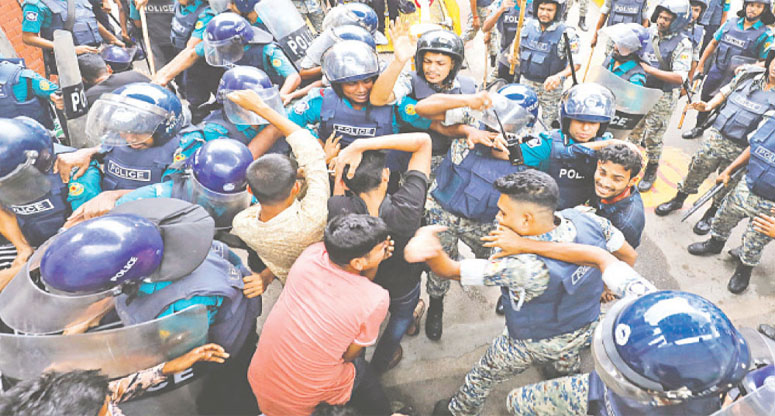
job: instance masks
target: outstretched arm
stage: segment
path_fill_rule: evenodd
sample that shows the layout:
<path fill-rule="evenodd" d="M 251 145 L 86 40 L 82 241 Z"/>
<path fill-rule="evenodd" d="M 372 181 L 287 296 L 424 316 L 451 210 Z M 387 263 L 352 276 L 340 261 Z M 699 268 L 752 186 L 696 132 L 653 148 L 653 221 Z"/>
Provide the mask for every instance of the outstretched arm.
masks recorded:
<path fill-rule="evenodd" d="M 395 150 L 413 153 L 408 165 L 408 170 L 416 170 L 421 172 L 428 176 L 430 175 L 430 165 L 432 150 L 432 146 L 430 136 L 426 133 L 404 133 L 378 137 L 366 140 L 357 140 L 341 151 L 338 156 L 336 165 L 337 179 L 341 179 L 341 175 L 345 166 L 349 165 L 348 178 L 352 178 L 360 162 L 363 153 L 370 150 Z"/>
<path fill-rule="evenodd" d="M 418 102 L 415 107 L 417 114 L 423 117 L 433 120 L 444 120 L 446 111 L 457 108 L 464 107 L 469 107 L 474 110 L 483 110 L 492 106 L 492 101 L 488 92 L 482 91 L 475 94 L 434 94 Z"/>

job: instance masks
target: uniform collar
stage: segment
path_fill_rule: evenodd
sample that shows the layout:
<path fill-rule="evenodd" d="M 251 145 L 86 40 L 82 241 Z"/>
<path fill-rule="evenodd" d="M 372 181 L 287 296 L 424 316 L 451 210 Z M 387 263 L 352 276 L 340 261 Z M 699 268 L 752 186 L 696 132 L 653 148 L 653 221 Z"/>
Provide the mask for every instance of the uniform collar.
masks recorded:
<path fill-rule="evenodd" d="M 636 60 L 628 60 L 624 62 L 623 62 L 617 67 L 615 69 L 622 72 L 626 72 L 634 68 L 638 63 Z M 615 61 L 615 60 L 612 60 L 612 68 Z"/>
<path fill-rule="evenodd" d="M 762 19 L 758 19 L 749 29 L 750 30 L 755 30 L 760 28 L 763 24 L 761 20 Z M 738 28 L 742 30 L 744 30 L 744 25 L 745 17 L 740 17 L 737 22 Z"/>
<path fill-rule="evenodd" d="M 202 0 L 195 0 L 194 2 L 182 8 L 188 12 L 194 12 L 197 8 L 201 6 L 202 2 Z"/>

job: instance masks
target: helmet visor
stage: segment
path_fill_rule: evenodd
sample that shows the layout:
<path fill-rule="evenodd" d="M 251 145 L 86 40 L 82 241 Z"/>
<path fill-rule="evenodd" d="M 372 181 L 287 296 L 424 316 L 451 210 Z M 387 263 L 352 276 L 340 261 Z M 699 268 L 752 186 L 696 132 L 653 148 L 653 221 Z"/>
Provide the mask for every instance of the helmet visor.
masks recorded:
<path fill-rule="evenodd" d="M 489 94 L 492 100 L 493 106 L 484 112 L 481 121 L 488 127 L 500 133 L 500 127 L 498 120 L 499 118 L 507 135 L 516 137 L 520 136 L 520 132 L 534 121 L 534 116 L 517 103 L 506 98 L 498 94 Z"/>
<path fill-rule="evenodd" d="M 249 207 L 253 196 L 246 190 L 235 193 L 221 193 L 213 191 L 207 188 L 198 181 L 193 174 L 190 174 L 184 189 L 186 200 L 201 206 L 212 216 L 215 221 L 216 230 L 231 228 L 233 219 L 236 214 Z"/>
<path fill-rule="evenodd" d="M 641 48 L 641 41 L 635 32 L 626 24 L 617 24 L 600 29 L 600 33 L 608 37 L 613 41 L 621 56 L 627 56 L 640 50 Z"/>
<path fill-rule="evenodd" d="M 239 125 L 259 125 L 268 124 L 269 122 L 254 112 L 246 109 L 227 98 L 223 100 L 224 107 L 224 111 L 228 119 L 233 123 Z M 254 90 L 264 102 L 280 114 L 284 115 L 284 110 L 278 89 L 275 87 L 264 89 Z M 224 96 L 226 96 L 233 90 L 223 90 Z"/>
<path fill-rule="evenodd" d="M 35 165 L 35 158 L 28 156 L 27 161 L 16 169 L 4 177 L 0 179 L 0 205 L 9 207 L 13 210 L 18 209 L 24 209 L 23 205 L 38 200 L 47 194 L 50 190 L 50 183 L 47 178 Z"/>
<path fill-rule="evenodd" d="M 151 147 L 153 135 L 161 124 L 167 122 L 167 113 L 163 110 L 152 104 L 137 99 L 111 94 L 105 94 L 93 105 L 88 114 L 86 129 L 89 140 L 111 146 L 129 146 L 138 148 Z"/>
<path fill-rule="evenodd" d="M 206 61 L 209 65 L 220 67 L 224 67 L 237 63 L 244 55 L 245 51 L 245 47 L 240 37 L 234 37 L 220 41 L 210 40 L 205 37 L 204 44 L 204 53 Z"/>
<path fill-rule="evenodd" d="M 352 40 L 347 40 L 339 43 L 327 51 L 323 57 L 323 72 L 330 82 L 335 83 L 351 82 L 369 78 L 379 74 L 380 68 L 376 52 L 363 42 Z"/>

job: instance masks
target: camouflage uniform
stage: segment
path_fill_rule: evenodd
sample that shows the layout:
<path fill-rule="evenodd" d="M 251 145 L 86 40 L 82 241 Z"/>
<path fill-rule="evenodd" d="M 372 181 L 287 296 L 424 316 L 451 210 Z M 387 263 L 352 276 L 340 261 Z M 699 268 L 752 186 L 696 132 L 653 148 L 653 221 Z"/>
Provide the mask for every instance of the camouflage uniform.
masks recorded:
<path fill-rule="evenodd" d="M 588 4 L 589 0 L 578 0 L 579 4 L 579 18 L 581 19 L 585 19 L 588 9 Z M 569 0 L 567 4 L 566 11 L 566 18 L 569 13 L 569 12 L 573 5 L 574 1 L 575 0 Z"/>
<path fill-rule="evenodd" d="M 302 16 L 307 18 L 316 32 L 319 34 L 322 32 L 322 26 L 325 15 L 320 4 L 320 0 L 292 0 L 294 5 Z"/>
<path fill-rule="evenodd" d="M 656 104 L 636 126 L 628 136 L 628 140 L 637 145 L 643 145 L 646 149 L 648 162 L 654 164 L 658 163 L 663 148 L 663 138 L 677 103 L 680 93 L 680 87 L 669 92 L 665 92 Z M 680 73 L 685 80 L 690 69 L 693 55 L 693 43 L 685 36 L 673 52 L 670 67 L 672 72 Z M 673 34 L 661 39 L 667 39 L 673 36 L 684 36 L 680 34 Z"/>
<path fill-rule="evenodd" d="M 497 56 L 499 49 L 499 33 L 497 29 L 490 30 L 490 38 L 487 44 L 487 48 L 488 56 Z M 473 13 L 469 13 L 467 23 L 467 27 L 461 37 L 464 42 L 467 42 L 471 40 L 475 37 L 478 30 L 474 30 L 473 25 Z M 476 7 L 477 13 L 482 26 L 491 12 L 491 7 L 490 5 L 482 7 Z"/>
<path fill-rule="evenodd" d="M 745 180 L 741 180 L 726 198 L 713 219 L 711 233 L 714 238 L 724 240 L 728 239 L 733 228 L 745 217 L 753 218 L 760 214 L 771 215 L 770 209 L 775 207 L 775 202 L 759 196 L 751 192 Z M 743 242 L 740 259 L 743 264 L 749 266 L 756 266 L 760 263 L 762 249 L 773 239 L 766 235 L 758 232 L 753 228 L 753 223 L 750 219 L 742 238 Z"/>
<path fill-rule="evenodd" d="M 597 320 L 574 331 L 548 338 L 536 340 L 526 339 L 515 339 L 509 336 L 507 330 L 495 339 L 484 355 L 465 377 L 464 384 L 452 398 L 449 404 L 449 410 L 456 415 L 474 415 L 479 414 L 486 398 L 494 384 L 522 372 L 533 364 L 551 364 L 556 371 L 566 374 L 576 372 L 580 369 L 580 350 L 589 345 Z M 461 276 L 461 284 L 479 284 L 509 287 L 513 298 L 517 299 L 523 296 L 526 303 L 544 293 L 550 281 L 549 270 L 542 260 L 534 254 L 522 254 L 495 260 L 467 260 L 463 262 L 484 262 L 481 281 L 475 281 L 465 276 Z M 545 241 L 572 242 L 576 236 L 576 228 L 569 220 L 562 218 L 560 225 L 548 233 L 527 238 Z M 624 237 L 609 221 L 590 213 L 584 213 L 591 216 L 599 223 L 607 241 L 609 251 L 617 251 L 624 243 Z M 469 268 L 465 263 L 461 267 Z"/>
<path fill-rule="evenodd" d="M 582 416 L 587 414 L 588 406 L 589 374 L 569 376 L 541 382 L 512 390 L 507 397 L 507 408 L 511 414 L 523 416 L 544 415 Z"/>
<path fill-rule="evenodd" d="M 714 171 L 722 171 L 733 162 L 746 147 L 731 140 L 725 139 L 716 128 L 709 128 L 704 132 L 702 146 L 692 157 L 688 172 L 683 182 L 679 183 L 678 187 L 678 191 L 688 194 L 693 194 L 697 193 L 700 186 L 707 177 Z M 737 182 L 731 182 L 726 188 L 717 194 L 714 198 L 713 205 L 717 207 L 720 206 L 728 192 Z"/>

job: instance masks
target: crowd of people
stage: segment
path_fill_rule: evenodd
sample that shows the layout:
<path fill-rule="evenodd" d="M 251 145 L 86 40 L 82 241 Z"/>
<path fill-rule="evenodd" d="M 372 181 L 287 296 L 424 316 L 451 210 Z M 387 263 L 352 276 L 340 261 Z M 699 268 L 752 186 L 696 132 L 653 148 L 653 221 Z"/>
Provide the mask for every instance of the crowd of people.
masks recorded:
<path fill-rule="evenodd" d="M 775 21 L 771 0 L 746 0 L 732 17 L 729 0 L 605 0 L 590 45 L 606 49 L 601 65 L 581 55 L 579 32 L 587 32 L 587 0 L 579 0 L 578 25 L 569 24 L 567 0 L 471 0 L 466 28 L 456 33 L 445 3 L 393 0 L 334 4 L 317 0 L 23 0 L 22 42 L 42 50 L 46 76 L 26 68 L 21 58 L 0 59 L 0 414 L 26 415 L 127 414 L 410 415 L 431 413 L 388 398 L 380 379 L 403 359 L 402 338 L 423 332 L 431 342 L 443 337 L 445 298 L 452 284 L 500 287 L 495 313 L 506 323 L 451 397 L 438 397 L 433 415 L 479 415 L 493 387 L 534 366 L 545 381 L 513 389 L 506 398 L 506 410 L 513 415 L 613 415 L 734 414 L 771 414 L 775 409 L 775 328 L 762 323 L 758 332 L 736 328 L 724 312 L 700 294 L 661 289 L 634 269 L 647 220 L 642 195 L 657 181 L 665 134 L 683 96 L 699 117 L 683 139 L 703 138 L 674 197 L 655 208 L 657 217 L 675 213 L 716 172 L 716 184 L 704 198 L 712 202 L 692 231 L 711 238 L 687 246 L 690 255 L 721 254 L 738 222 L 749 219 L 740 246 L 730 251 L 737 265 L 726 289 L 743 297 L 764 248 L 775 236 Z M 77 116 L 56 81 L 73 77 L 65 57 L 75 58 L 89 112 Z M 487 46 L 484 85 L 465 74 L 467 48 L 481 29 Z M 280 293 L 260 329 L 264 292 L 275 281 Z M 581 374 L 581 357 L 591 345 L 594 371 Z M 75 50 L 53 39 L 69 31 Z M 460 243 L 470 248 L 474 258 L 462 258 Z M 423 275 L 428 302 L 421 298 Z"/>

